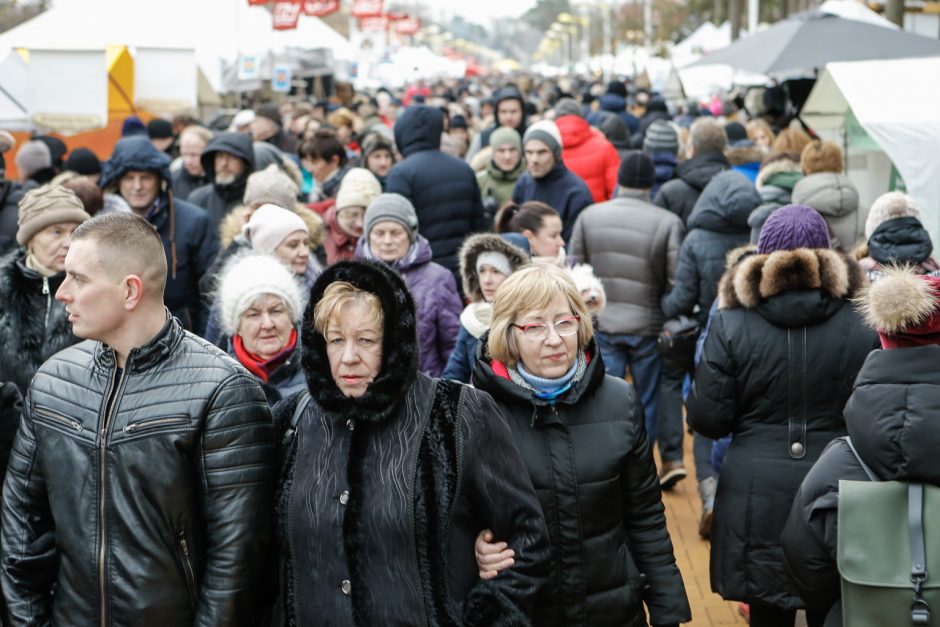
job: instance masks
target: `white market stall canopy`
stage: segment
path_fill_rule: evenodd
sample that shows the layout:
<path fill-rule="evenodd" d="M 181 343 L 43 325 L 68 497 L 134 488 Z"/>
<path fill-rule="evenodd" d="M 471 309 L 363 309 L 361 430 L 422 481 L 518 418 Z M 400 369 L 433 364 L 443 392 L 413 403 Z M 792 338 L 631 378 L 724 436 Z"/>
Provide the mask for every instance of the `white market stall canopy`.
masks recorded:
<path fill-rule="evenodd" d="M 801 117 L 811 128 L 825 130 L 844 127 L 847 112 L 852 113 L 864 130 L 891 159 L 904 181 L 909 194 L 916 199 L 923 215 L 924 224 L 936 245 L 940 240 L 940 158 L 940 109 L 935 104 L 940 101 L 940 58 L 932 58 L 830 63 L 820 77 L 803 107 Z"/>
<path fill-rule="evenodd" d="M 47 49 L 102 49 L 106 44 L 163 49 L 194 49 L 196 61 L 216 92 L 223 92 L 223 63 L 235 63 L 240 55 L 276 53 L 292 48 L 329 48 L 335 60 L 353 60 L 356 52 L 347 39 L 315 17 L 302 16 L 295 30 L 273 31 L 271 14 L 264 7 L 250 6 L 243 0 L 162 0 L 156 4 L 133 0 L 57 0 L 54 7 L 31 20 L 0 35 L 0 55 L 10 48 Z"/>
<path fill-rule="evenodd" d="M 27 65 L 17 52 L 10 52 L 0 63 L 0 128 L 7 130 L 28 130 L 31 126 L 30 117 L 30 89 Z"/>

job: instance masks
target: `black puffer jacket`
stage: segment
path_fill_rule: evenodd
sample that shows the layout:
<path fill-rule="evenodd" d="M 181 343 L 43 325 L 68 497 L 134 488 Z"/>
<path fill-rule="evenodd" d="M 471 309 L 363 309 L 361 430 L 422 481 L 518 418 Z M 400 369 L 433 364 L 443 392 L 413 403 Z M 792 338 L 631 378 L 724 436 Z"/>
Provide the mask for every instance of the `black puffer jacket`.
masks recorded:
<path fill-rule="evenodd" d="M 191 175 L 184 167 L 180 166 L 179 168 L 171 173 L 172 186 L 172 190 L 176 198 L 185 201 L 194 190 L 206 184 L 208 180 L 205 175 L 195 176 Z"/>
<path fill-rule="evenodd" d="M 869 355 L 856 380 L 853 393 L 845 408 L 846 425 L 854 447 L 865 462 L 880 479 L 894 481 L 919 481 L 940 487 L 940 467 L 937 463 L 937 446 L 940 441 L 940 382 L 935 375 L 940 368 L 940 346 L 930 345 L 921 347 L 875 351 Z M 806 477 L 794 501 L 782 538 L 787 564 L 800 595 L 810 609 L 827 612 L 840 597 L 840 576 L 836 565 L 839 480 L 867 481 L 867 475 L 844 440 L 836 440 L 828 447 Z"/>
<path fill-rule="evenodd" d="M 201 160 L 208 183 L 191 191 L 186 200 L 206 210 L 209 215 L 213 230 L 218 230 L 218 225 L 231 210 L 241 204 L 248 178 L 254 170 L 255 159 L 251 135 L 247 133 L 225 132 L 217 135 L 207 144 L 201 156 Z M 215 156 L 217 152 L 225 152 L 235 155 L 244 161 L 246 165 L 245 171 L 231 183 L 225 185 L 217 184 L 215 180 Z"/>
<path fill-rule="evenodd" d="M 394 130 L 396 144 L 406 159 L 393 167 L 388 176 L 386 192 L 400 194 L 411 201 L 416 210 L 421 234 L 430 242 L 434 261 L 453 272 L 458 268 L 457 251 L 464 238 L 471 233 L 486 230 L 482 200 L 475 173 L 466 163 L 455 157 L 442 153 L 439 148 L 443 124 L 442 113 L 436 108 L 418 105 L 409 107 L 396 122 Z"/>
<path fill-rule="evenodd" d="M 4 179 L 0 175 L 0 255 L 4 255 L 13 250 L 18 245 L 15 238 L 18 228 L 18 205 L 26 193 L 32 187 L 36 184 L 24 184 Z"/>
<path fill-rule="evenodd" d="M 692 158 L 679 164 L 675 171 L 675 179 L 664 183 L 654 199 L 654 203 L 675 213 L 687 224 L 689 218 L 700 195 L 706 186 L 716 174 L 731 167 L 727 159 L 723 154 L 715 153 L 706 153 Z"/>
<path fill-rule="evenodd" d="M 547 567 L 548 537 L 533 489 L 501 414 L 489 395 L 457 383 L 431 379 L 417 372 L 416 325 L 413 302 L 402 279 L 388 267 L 346 260 L 328 268 L 314 286 L 303 325 L 303 365 L 311 398 L 295 426 L 290 425 L 300 395 L 277 406 L 275 419 L 283 445 L 277 508 L 282 583 L 277 624 L 350 626 L 393 625 L 526 625 Z M 313 310 L 329 284 L 344 280 L 378 296 L 385 312 L 381 372 L 360 399 L 346 398 L 333 381 L 324 338 L 313 329 Z M 480 581 L 474 555 L 474 537 L 486 527 L 498 532 L 516 552 L 516 564 L 492 581 Z"/>
<path fill-rule="evenodd" d="M 667 319 L 681 315 L 692 315 L 694 308 L 698 305 L 697 317 L 703 326 L 707 320 L 711 306 L 717 294 L 718 283 L 726 268 L 726 256 L 728 252 L 748 242 L 750 231 L 747 220 L 750 214 L 761 202 L 761 197 L 747 177 L 734 170 L 718 173 L 702 192 L 688 221 L 689 232 L 682 244 L 680 251 L 674 289 L 662 297 L 662 309 Z"/>
<path fill-rule="evenodd" d="M 9 254 L 0 261 L 0 381 L 15 383 L 24 396 L 35 372 L 47 359 L 59 351 L 80 341 L 73 335 L 64 304 L 55 300 L 54 296 L 65 276 L 62 272 L 48 279 L 25 266 L 25 251 L 21 249 Z"/>
<path fill-rule="evenodd" d="M 803 605 L 786 573 L 780 541 L 782 526 L 801 481 L 831 439 L 846 434 L 842 411 L 853 382 L 868 352 L 878 346 L 877 335 L 867 328 L 848 300 L 866 280 L 855 262 L 831 250 L 798 249 L 748 257 L 731 268 L 720 281 L 718 311 L 713 318 L 687 404 L 688 420 L 695 431 L 713 439 L 734 434 L 719 480 L 714 512 L 710 569 L 712 589 L 726 599 L 797 609 Z"/>
<path fill-rule="evenodd" d="M 633 388 L 623 380 L 605 374 L 601 357 L 593 343 L 588 352 L 593 356 L 582 378 L 553 406 L 533 398 L 532 394 L 494 371 L 494 364 L 484 357 L 485 341 L 481 341 L 473 376 L 474 385 L 490 393 L 508 416 L 513 438 L 536 489 L 548 525 L 552 546 L 552 575 L 537 604 L 536 626 L 594 627 L 646 625 L 642 604 L 646 602 L 652 625 L 673 625 L 690 621 L 691 613 L 666 527 L 660 489 L 645 430 L 643 408 Z M 496 371 L 505 372 L 505 366 L 496 363 Z"/>
<path fill-rule="evenodd" d="M 14 625 L 258 625 L 268 605 L 268 561 L 272 554 L 271 518 L 275 452 L 270 416 L 262 391 L 247 372 L 213 346 L 186 332 L 172 317 L 150 344 L 132 350 L 119 380 L 113 351 L 99 342 L 86 341 L 63 351 L 42 365 L 32 384 L 3 487 L 1 587 Z M 113 408 L 104 413 L 115 380 Z"/>

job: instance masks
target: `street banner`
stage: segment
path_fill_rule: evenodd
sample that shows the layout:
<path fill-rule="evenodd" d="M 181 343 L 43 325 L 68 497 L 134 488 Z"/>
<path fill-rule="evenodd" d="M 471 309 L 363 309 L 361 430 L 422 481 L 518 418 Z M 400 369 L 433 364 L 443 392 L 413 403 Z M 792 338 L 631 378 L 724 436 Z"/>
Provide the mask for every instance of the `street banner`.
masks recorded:
<path fill-rule="evenodd" d="M 296 29 L 300 14 L 303 7 L 300 0 L 277 0 L 274 4 L 272 16 L 273 18 L 273 28 L 276 30 L 289 30 Z"/>
<path fill-rule="evenodd" d="M 416 34 L 421 26 L 420 18 L 408 16 L 395 22 L 395 32 L 400 35 L 409 36 Z"/>
<path fill-rule="evenodd" d="M 352 0 L 349 13 L 353 17 L 361 18 L 382 16 L 383 12 L 384 4 L 383 0 Z"/>
<path fill-rule="evenodd" d="M 389 18 L 385 15 L 370 17 L 360 18 L 359 22 L 359 26 L 362 31 L 376 33 L 387 31 L 389 26 Z"/>
<path fill-rule="evenodd" d="M 339 10 L 339 0 L 304 0 L 303 5 L 303 12 L 309 16 L 321 17 L 329 15 Z"/>
<path fill-rule="evenodd" d="M 271 87 L 272 91 L 286 93 L 290 91 L 292 74 L 291 67 L 284 65 L 275 65 L 273 69 Z"/>

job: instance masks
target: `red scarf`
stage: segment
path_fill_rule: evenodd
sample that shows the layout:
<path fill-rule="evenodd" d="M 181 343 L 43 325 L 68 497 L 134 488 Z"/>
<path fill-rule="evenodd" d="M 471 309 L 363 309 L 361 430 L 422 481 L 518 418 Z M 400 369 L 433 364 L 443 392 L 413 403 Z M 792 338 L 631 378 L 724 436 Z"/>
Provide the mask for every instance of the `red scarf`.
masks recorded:
<path fill-rule="evenodd" d="M 297 329 L 292 329 L 287 345 L 276 355 L 267 361 L 248 351 L 244 346 L 240 335 L 236 335 L 233 339 L 233 346 L 235 354 L 240 363 L 250 372 L 267 384 L 270 374 L 290 358 L 296 346 L 297 338 Z"/>

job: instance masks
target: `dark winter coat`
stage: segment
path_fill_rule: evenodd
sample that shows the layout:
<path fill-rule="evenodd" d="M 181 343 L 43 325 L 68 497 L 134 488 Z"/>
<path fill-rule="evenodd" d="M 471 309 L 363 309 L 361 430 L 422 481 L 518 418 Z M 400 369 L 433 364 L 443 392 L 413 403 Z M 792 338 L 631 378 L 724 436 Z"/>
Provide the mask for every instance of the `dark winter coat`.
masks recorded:
<path fill-rule="evenodd" d="M 517 181 L 526 170 L 525 161 L 521 156 L 519 162 L 511 172 L 505 172 L 498 168 L 492 158 L 485 168 L 476 174 L 477 181 L 479 186 L 485 213 L 487 217 L 486 224 L 486 229 L 492 229 L 492 222 L 497 210 L 511 199 L 513 190 Z"/>
<path fill-rule="evenodd" d="M 581 178 L 572 172 L 562 163 L 557 163 L 543 178 L 535 179 L 527 170 L 517 182 L 512 195 L 513 202 L 517 204 L 532 200 L 536 200 L 546 203 L 559 213 L 563 224 L 562 236 L 566 243 L 570 240 L 575 221 L 582 210 L 594 202 L 590 190 Z"/>
<path fill-rule="evenodd" d="M 718 310 L 713 319 L 687 404 L 687 419 L 694 430 L 712 439 L 734 434 L 719 478 L 714 513 L 710 570 L 712 589 L 726 599 L 792 609 L 804 606 L 785 570 L 780 538 L 783 526 L 801 481 L 830 441 L 846 433 L 842 412 L 853 382 L 868 353 L 879 345 L 877 335 L 866 326 L 849 301 L 866 280 L 856 262 L 832 250 L 797 249 L 747 257 L 730 269 L 720 281 Z"/>
<path fill-rule="evenodd" d="M 590 126 L 584 118 L 576 115 L 566 115 L 556 119 L 556 124 L 562 137 L 563 147 L 562 155 L 564 164 L 587 184 L 594 202 L 604 202 L 612 197 L 618 186 L 617 178 L 620 162 L 620 157 L 616 150 L 600 131 Z"/>
<path fill-rule="evenodd" d="M 668 152 L 663 152 L 657 151 L 648 153 L 654 163 L 655 173 L 655 182 L 653 186 L 650 190 L 650 197 L 655 198 L 659 191 L 665 183 L 675 178 L 676 170 L 679 166 L 679 162 L 675 154 Z"/>
<path fill-rule="evenodd" d="M 233 209 L 241 204 L 248 178 L 254 170 L 254 151 L 250 133 L 225 132 L 217 135 L 208 143 L 201 156 L 201 162 L 209 182 L 191 192 L 187 200 L 203 209 L 209 214 L 213 230 L 218 230 L 219 223 Z M 230 184 L 220 185 L 215 182 L 215 156 L 217 152 L 225 152 L 235 155 L 246 163 L 246 170 Z"/>
<path fill-rule="evenodd" d="M 626 111 L 627 101 L 623 96 L 611 93 L 605 93 L 599 98 L 600 110 L 592 113 L 588 115 L 587 119 L 590 124 L 594 125 L 598 123 L 601 117 L 601 112 L 609 112 L 615 114 L 624 122 L 628 129 L 631 136 L 639 130 L 639 120 L 630 113 Z"/>
<path fill-rule="evenodd" d="M 676 178 L 664 184 L 654 198 L 654 203 L 675 213 L 686 223 L 702 191 L 715 175 L 724 170 L 730 169 L 730 165 L 724 155 L 716 153 L 698 155 L 679 164 L 675 171 Z"/>
<path fill-rule="evenodd" d="M 847 430 L 855 449 L 872 471 L 882 480 L 901 481 L 919 481 L 940 487 L 940 467 L 937 463 L 937 444 L 940 440 L 940 386 L 936 374 L 940 367 L 940 346 L 929 346 L 874 351 L 870 353 L 856 379 L 853 392 L 844 410 Z M 839 480 L 865 481 L 869 478 L 844 440 L 835 440 L 825 451 L 807 475 L 796 496 L 782 535 L 782 542 L 787 565 L 796 588 L 809 609 L 825 613 L 840 599 L 840 576 L 836 565 Z"/>
<path fill-rule="evenodd" d="M 618 116 L 613 113 L 604 111 L 601 114 L 594 123 L 597 127 L 614 147 L 618 154 L 619 159 L 622 161 L 624 155 L 631 150 L 629 131 L 625 122 Z"/>
<path fill-rule="evenodd" d="M 0 255 L 4 255 L 11 251 L 17 246 L 16 235 L 18 228 L 18 204 L 28 190 L 36 185 L 27 185 L 4 179 L 0 175 Z"/>
<path fill-rule="evenodd" d="M 592 342 L 590 362 L 582 378 L 553 406 L 534 398 L 531 393 L 495 372 L 493 363 L 479 355 L 473 374 L 474 386 L 491 394 L 508 418 L 512 436 L 535 486 L 548 526 L 552 548 L 550 580 L 538 600 L 535 623 L 541 627 L 593 627 L 646 625 L 643 609 L 644 600 L 654 625 L 672 625 L 689 621 L 691 616 L 681 575 L 675 563 L 673 548 L 666 526 L 659 485 L 644 426 L 643 409 L 636 391 L 625 380 L 605 375 L 602 359 Z"/>
<path fill-rule="evenodd" d="M 178 321 L 171 318 L 152 341 L 130 352 L 109 413 L 103 413 L 118 371 L 113 350 L 97 341 L 84 341 L 57 354 L 39 369 L 31 386 L 3 487 L 1 588 L 14 625 L 258 625 L 268 608 L 273 550 L 272 517 L 275 452 L 270 414 L 261 390 L 244 369 L 208 343 L 184 331 Z"/>
<path fill-rule="evenodd" d="M 608 202 L 591 206 L 581 213 L 576 223 L 568 255 L 569 259 L 590 264 L 603 284 L 608 304 L 599 315 L 598 327 L 603 333 L 654 336 L 659 334 L 666 319 L 661 309 L 660 300 L 664 292 L 673 286 L 681 242 L 686 229 L 677 216 L 649 202 L 646 193 L 629 191 Z"/>
<path fill-rule="evenodd" d="M 281 592 L 276 625 L 409 625 L 526 626 L 545 574 L 549 552 L 548 537 L 533 489 L 500 412 L 489 395 L 457 383 L 433 380 L 417 372 L 416 322 L 413 302 L 401 278 L 385 266 L 344 261 L 328 268 L 315 285 L 303 325 L 303 364 L 311 399 L 294 426 L 290 423 L 300 397 L 293 397 L 275 409 L 275 425 L 281 441 L 281 473 L 277 505 Z M 313 309 L 331 282 L 347 281 L 378 296 L 384 310 L 381 371 L 361 398 L 345 398 L 332 379 L 324 338 L 313 329 Z M 516 564 L 490 581 L 479 580 L 473 545 L 476 535 L 484 528 L 491 528 L 516 552 Z"/>
<path fill-rule="evenodd" d="M 206 175 L 194 176 L 189 173 L 183 166 L 171 173 L 172 189 L 174 196 L 178 199 L 183 200 L 187 200 L 190 194 L 196 189 L 208 183 Z"/>
<path fill-rule="evenodd" d="M 13 382 L 25 397 L 31 379 L 41 364 L 57 352 L 80 341 L 73 333 L 64 304 L 55 299 L 55 294 L 65 277 L 64 272 L 47 278 L 25 266 L 25 250 L 19 249 L 5 256 L 0 262 L 0 382 Z"/>
<path fill-rule="evenodd" d="M 476 136 L 472 141 L 467 154 L 467 161 L 471 160 L 474 155 L 481 150 L 489 146 L 490 136 L 501 124 L 498 118 L 499 103 L 509 100 L 514 100 L 518 102 L 522 108 L 523 114 L 521 121 L 515 128 L 521 137 L 524 136 L 527 126 L 527 117 L 525 111 L 525 99 L 523 95 L 515 85 L 508 85 L 497 90 L 493 96 L 495 122 Z"/>
<path fill-rule="evenodd" d="M 417 326 L 420 354 L 418 370 L 432 377 L 440 376 L 454 347 L 460 326 L 459 318 L 463 308 L 453 274 L 440 265 L 432 261 L 431 247 L 426 239 L 419 234 L 414 254 L 395 262 L 392 266 L 403 276 L 409 291 L 413 296 L 417 312 Z M 355 254 L 359 258 L 367 258 L 362 238 Z"/>
<path fill-rule="evenodd" d="M 394 125 L 395 142 L 405 159 L 393 167 L 388 176 L 387 192 L 400 194 L 410 200 L 415 207 L 421 232 L 429 240 L 434 260 L 452 272 L 457 268 L 457 251 L 464 238 L 472 232 L 485 230 L 483 206 L 475 173 L 466 163 L 439 150 L 443 122 L 440 110 L 426 106 L 412 106 L 407 109 Z"/>
<path fill-rule="evenodd" d="M 282 400 L 286 399 L 306 388 L 306 381 L 301 365 L 301 352 L 299 343 L 287 360 L 268 375 L 267 383 L 255 375 L 256 380 L 263 390 L 268 403 L 272 407 Z M 232 359 L 239 361 L 232 346 L 230 338 L 226 337 L 225 340 L 229 348 L 228 353 Z"/>
<path fill-rule="evenodd" d="M 701 325 L 705 324 L 718 290 L 718 283 L 725 271 L 727 252 L 748 243 L 750 231 L 747 220 L 750 214 L 760 204 L 761 198 L 751 182 L 742 174 L 732 171 L 717 174 L 701 194 L 688 221 L 689 232 L 682 244 L 674 288 L 662 298 L 662 308 L 667 319 L 683 315 L 693 315 L 694 307 L 698 305 L 697 316 Z"/>

